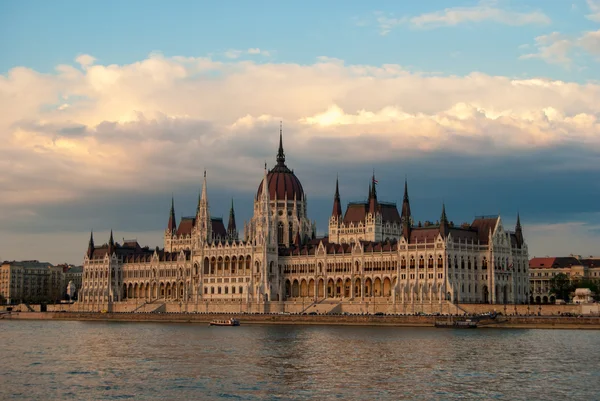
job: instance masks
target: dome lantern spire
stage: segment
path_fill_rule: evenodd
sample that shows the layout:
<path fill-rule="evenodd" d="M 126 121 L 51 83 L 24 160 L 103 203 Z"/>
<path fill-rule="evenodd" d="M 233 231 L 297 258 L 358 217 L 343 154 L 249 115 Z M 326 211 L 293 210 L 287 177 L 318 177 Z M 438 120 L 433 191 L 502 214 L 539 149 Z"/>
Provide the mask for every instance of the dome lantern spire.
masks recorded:
<path fill-rule="evenodd" d="M 280 130 L 279 147 L 277 155 L 277 166 L 281 166 L 285 165 L 285 156 L 282 143 L 282 123 L 280 120 Z"/>

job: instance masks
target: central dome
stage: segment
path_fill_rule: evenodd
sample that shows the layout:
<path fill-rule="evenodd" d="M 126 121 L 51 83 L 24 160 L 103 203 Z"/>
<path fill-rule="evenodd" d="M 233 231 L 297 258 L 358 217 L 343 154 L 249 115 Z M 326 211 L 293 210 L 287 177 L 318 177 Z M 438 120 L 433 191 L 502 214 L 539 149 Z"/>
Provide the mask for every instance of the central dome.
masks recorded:
<path fill-rule="evenodd" d="M 285 157 L 282 144 L 282 133 L 280 128 L 280 140 L 276 166 L 267 173 L 267 181 L 269 193 L 269 197 L 271 200 L 275 199 L 282 200 L 286 199 L 291 200 L 299 200 L 304 199 L 304 194 L 302 186 L 299 180 L 292 171 L 285 164 Z M 257 196 L 258 200 L 262 194 L 263 188 L 263 180 L 258 187 Z"/>

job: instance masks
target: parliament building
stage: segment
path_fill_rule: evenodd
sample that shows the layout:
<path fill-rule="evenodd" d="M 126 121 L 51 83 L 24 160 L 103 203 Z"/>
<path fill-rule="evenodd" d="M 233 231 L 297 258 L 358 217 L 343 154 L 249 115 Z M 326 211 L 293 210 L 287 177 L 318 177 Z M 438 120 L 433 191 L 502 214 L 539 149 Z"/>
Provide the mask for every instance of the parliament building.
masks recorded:
<path fill-rule="evenodd" d="M 172 201 L 162 248 L 141 247 L 136 240 L 115 243 L 112 233 L 107 244 L 96 247 L 92 233 L 85 256 L 82 287 L 79 299 L 80 307 L 86 310 L 219 312 L 374 313 L 451 312 L 454 305 L 465 303 L 514 304 L 526 303 L 530 297 L 528 253 L 519 218 L 514 230 L 507 229 L 499 215 L 476 217 L 470 224 L 454 225 L 448 218 L 443 204 L 436 222 L 415 223 L 412 217 L 407 182 L 400 208 L 394 203 L 379 201 L 377 193 L 377 180 L 372 176 L 366 201 L 348 203 L 344 212 L 337 180 L 328 225 L 328 237 L 316 237 L 316 224 L 308 219 L 306 194 L 298 177 L 286 166 L 281 129 L 275 167 L 265 170 L 253 201 L 253 217 L 244 226 L 243 235 L 239 236 L 232 202 L 227 224 L 220 218 L 211 217 L 206 172 L 195 214 L 177 221 Z"/>

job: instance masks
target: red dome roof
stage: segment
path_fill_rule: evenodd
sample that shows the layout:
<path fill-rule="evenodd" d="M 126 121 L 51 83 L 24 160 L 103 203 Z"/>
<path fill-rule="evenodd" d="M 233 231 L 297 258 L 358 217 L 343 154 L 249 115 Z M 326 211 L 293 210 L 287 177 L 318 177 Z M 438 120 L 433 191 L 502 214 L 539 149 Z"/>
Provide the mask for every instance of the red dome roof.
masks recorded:
<path fill-rule="evenodd" d="M 267 173 L 267 179 L 269 194 L 271 200 L 275 199 L 282 200 L 286 199 L 291 200 L 297 199 L 298 200 L 304 199 L 304 194 L 302 186 L 299 180 L 295 175 L 285 164 L 285 157 L 282 144 L 282 135 L 280 130 L 280 140 L 279 149 L 277 157 L 277 165 Z M 262 194 L 263 186 L 263 181 L 260 182 L 257 193 L 257 199 L 259 199 Z"/>
<path fill-rule="evenodd" d="M 304 198 L 304 194 L 302 186 L 299 180 L 291 170 L 284 166 L 285 171 L 278 165 L 268 173 L 267 178 L 270 199 L 272 200 L 276 198 L 279 200 L 283 200 L 287 198 L 289 200 L 294 200 L 295 197 L 298 201 Z M 261 180 L 257 193 L 257 199 L 261 196 L 263 188 L 263 183 Z"/>

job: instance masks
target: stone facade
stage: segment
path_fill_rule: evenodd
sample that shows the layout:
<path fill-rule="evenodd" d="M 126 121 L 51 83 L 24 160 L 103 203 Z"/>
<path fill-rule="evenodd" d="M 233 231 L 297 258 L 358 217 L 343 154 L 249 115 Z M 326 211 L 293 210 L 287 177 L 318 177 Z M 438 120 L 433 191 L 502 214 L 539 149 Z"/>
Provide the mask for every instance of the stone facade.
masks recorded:
<path fill-rule="evenodd" d="M 506 229 L 500 216 L 483 216 L 458 228 L 446 218 L 445 206 L 437 223 L 415 224 L 411 215 L 408 186 L 405 182 L 401 213 L 394 203 L 380 202 L 377 197 L 377 180 L 372 176 L 367 202 L 349 203 L 343 215 L 337 182 L 328 237 L 315 238 L 316 225 L 308 219 L 307 198 L 297 177 L 286 165 L 281 133 L 276 167 L 265 171 L 254 200 L 254 215 L 244 226 L 243 239 L 239 239 L 232 205 L 227 229 L 222 220 L 210 216 L 206 172 L 195 215 L 182 218 L 177 226 L 172 203 L 162 249 L 143 248 L 134 240 L 114 243 L 112 232 L 108 243 L 97 247 L 92 236 L 85 256 L 81 301 L 92 309 L 105 307 L 118 302 L 165 302 L 179 305 L 221 305 L 224 310 L 243 304 L 262 311 L 282 302 L 302 304 L 302 309 L 328 303 L 376 304 L 383 305 L 445 304 L 450 302 L 526 303 L 529 297 L 528 253 L 519 219 L 514 232 Z"/>
<path fill-rule="evenodd" d="M 555 303 L 556 299 L 550 292 L 551 288 L 550 280 L 558 274 L 562 273 L 569 277 L 571 281 L 587 280 L 595 282 L 600 286 L 600 258 L 591 256 L 588 258 L 573 254 L 565 257 L 534 257 L 529 261 L 530 287 L 531 296 L 529 302 L 533 304 L 542 304 Z"/>
<path fill-rule="evenodd" d="M 61 300 L 64 286 L 64 275 L 60 266 L 54 266 L 49 263 L 34 260 L 30 261 L 20 261 L 4 262 L 0 267 L 0 294 L 5 298 L 7 303 L 18 303 L 22 302 L 31 303 L 37 303 L 56 302 Z"/>

